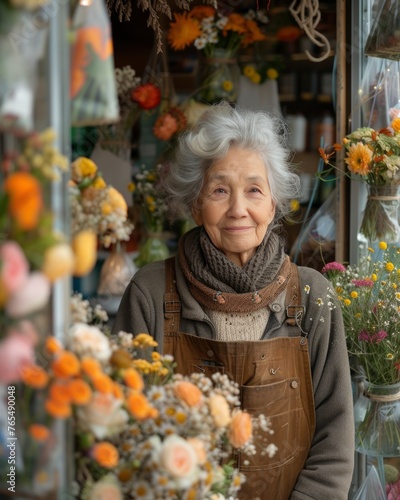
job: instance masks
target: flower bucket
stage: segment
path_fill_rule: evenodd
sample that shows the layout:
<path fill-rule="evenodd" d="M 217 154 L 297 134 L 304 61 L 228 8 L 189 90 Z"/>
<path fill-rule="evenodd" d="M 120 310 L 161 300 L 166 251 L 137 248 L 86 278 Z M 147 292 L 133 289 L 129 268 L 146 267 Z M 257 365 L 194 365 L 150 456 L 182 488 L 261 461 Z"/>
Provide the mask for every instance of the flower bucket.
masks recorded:
<path fill-rule="evenodd" d="M 147 221 L 145 217 L 145 221 L 143 231 L 143 235 L 139 245 L 139 253 L 134 262 L 137 267 L 141 267 L 149 263 L 161 260 L 166 260 L 169 256 L 169 249 L 166 242 L 167 235 L 163 230 L 163 226 L 161 222 L 157 221 Z M 151 217 L 148 216 L 147 219 Z"/>
<path fill-rule="evenodd" d="M 361 225 L 360 232 L 370 241 L 384 240 L 388 243 L 396 242 L 400 240 L 399 209 L 400 199 L 400 185 L 384 185 L 380 186 L 372 185 L 368 185 L 368 196 Z"/>
<path fill-rule="evenodd" d="M 364 387 L 354 406 L 355 426 L 355 449 L 360 453 L 370 456 L 381 457 L 396 457 L 400 456 L 400 383 L 388 385 L 377 385 L 364 381 Z"/>

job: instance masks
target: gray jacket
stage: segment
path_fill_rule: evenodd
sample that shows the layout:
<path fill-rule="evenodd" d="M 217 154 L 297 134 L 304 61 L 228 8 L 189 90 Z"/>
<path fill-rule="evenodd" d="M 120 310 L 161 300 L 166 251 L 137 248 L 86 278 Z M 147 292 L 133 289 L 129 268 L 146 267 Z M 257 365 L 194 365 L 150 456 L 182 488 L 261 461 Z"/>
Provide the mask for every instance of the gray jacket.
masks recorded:
<path fill-rule="evenodd" d="M 316 270 L 305 267 L 299 267 L 302 302 L 306 310 L 302 323 L 302 330 L 308 334 L 309 351 L 314 391 L 316 418 L 316 430 L 308 459 L 291 496 L 292 500 L 326 499 L 333 500 L 347 500 L 353 472 L 354 450 L 354 431 L 353 404 L 349 363 L 340 306 L 336 304 L 330 282 Z M 161 261 L 144 266 L 134 275 L 123 296 L 113 327 L 113 333 L 117 333 L 121 330 L 134 334 L 151 333 L 159 344 L 159 351 L 163 349 L 165 274 L 165 263 Z M 207 338 L 215 338 L 214 326 L 201 307 L 189 292 L 178 262 L 176 262 L 177 287 L 181 302 L 181 331 Z M 285 291 L 270 304 L 271 316 L 267 335 L 263 338 L 274 338 L 282 336 L 299 336 L 299 328 L 286 325 L 285 302 Z"/>

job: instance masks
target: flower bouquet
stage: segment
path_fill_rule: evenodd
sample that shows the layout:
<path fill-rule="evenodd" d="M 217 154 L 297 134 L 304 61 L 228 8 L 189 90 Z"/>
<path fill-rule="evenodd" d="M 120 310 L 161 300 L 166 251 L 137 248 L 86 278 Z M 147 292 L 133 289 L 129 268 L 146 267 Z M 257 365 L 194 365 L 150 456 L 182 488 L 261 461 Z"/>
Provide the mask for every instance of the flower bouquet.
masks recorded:
<path fill-rule="evenodd" d="M 400 228 L 398 220 L 398 210 L 400 198 L 400 118 L 394 118 L 390 127 L 379 131 L 365 127 L 357 129 L 343 139 L 344 148 L 346 153 L 345 160 L 349 172 L 367 183 L 368 189 L 368 198 L 360 228 L 360 232 L 370 241 L 375 241 L 382 239 L 393 243 L 400 239 Z M 326 164 L 329 164 L 329 159 L 335 152 L 327 154 L 323 149 L 319 148 L 320 153 Z M 338 150 L 342 146 L 335 144 L 333 150 Z"/>
<path fill-rule="evenodd" d="M 400 316 L 400 294 L 398 284 L 398 278 L 400 271 L 400 247 L 389 247 L 382 240 L 379 244 L 379 251 L 375 252 L 371 249 L 366 257 L 362 258 L 358 266 L 345 266 L 336 262 L 327 263 L 321 271 L 330 279 L 336 290 L 342 310 L 349 354 L 354 372 L 365 379 L 363 392 L 355 405 L 356 429 L 356 445 L 359 451 L 374 455 L 397 456 L 400 443 L 400 338 L 398 328 Z"/>
<path fill-rule="evenodd" d="M 233 13 L 225 14 L 209 5 L 199 5 L 186 12 L 174 14 L 174 21 L 170 23 L 167 38 L 170 45 L 174 50 L 182 50 L 193 44 L 195 48 L 201 52 L 202 69 L 199 74 L 200 86 L 196 93 L 196 99 L 211 104 L 222 99 L 226 99 L 233 102 L 237 100 L 240 71 L 237 61 L 239 47 L 245 47 L 266 39 L 263 29 L 268 20 L 263 10 L 250 10 L 245 14 Z"/>
<path fill-rule="evenodd" d="M 72 489 L 74 497 L 84 500 L 93 500 L 107 495 L 114 500 L 148 498 L 156 499 L 173 498 L 212 499 L 217 493 L 219 498 L 235 498 L 245 478 L 229 462 L 230 453 L 237 451 L 254 454 L 253 440 L 258 429 L 271 434 L 268 419 L 261 415 L 254 418 L 239 408 L 238 387 L 226 375 L 216 374 L 211 380 L 200 374 L 184 377 L 174 373 L 173 358 L 154 352 L 157 344 L 149 334 L 140 334 L 135 337 L 123 331 L 111 339 L 105 325 L 106 317 L 98 306 L 94 309 L 78 295 L 72 297 L 72 324 L 66 333 L 63 345 L 52 336 L 42 345 L 42 364 L 28 363 L 22 371 L 25 390 L 37 393 L 43 403 L 41 418 L 33 418 L 28 412 L 24 416 L 24 422 L 29 432 L 29 443 L 32 448 L 51 446 L 51 434 L 49 430 L 55 421 L 71 421 L 75 442 L 75 474 Z M 272 456 L 276 450 L 274 443 L 267 443 L 266 452 Z M 36 473 L 41 471 L 39 462 Z"/>
<path fill-rule="evenodd" d="M 71 229 L 72 235 L 75 240 L 75 246 L 79 247 L 79 234 L 86 237 L 85 241 L 91 247 L 89 234 L 97 247 L 97 239 L 106 248 L 115 243 L 129 240 L 133 227 L 128 217 L 128 208 L 125 200 L 121 193 L 105 182 L 95 163 L 87 157 L 79 157 L 71 164 L 71 181 L 69 187 L 69 192 L 71 203 L 71 217 L 72 225 Z"/>

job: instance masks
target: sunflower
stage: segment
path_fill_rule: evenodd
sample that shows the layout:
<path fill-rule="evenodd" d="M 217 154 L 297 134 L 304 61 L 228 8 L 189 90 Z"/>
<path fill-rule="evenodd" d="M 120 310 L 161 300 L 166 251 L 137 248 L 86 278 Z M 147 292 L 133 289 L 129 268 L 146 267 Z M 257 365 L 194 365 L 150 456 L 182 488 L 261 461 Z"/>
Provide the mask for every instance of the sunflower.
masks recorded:
<path fill-rule="evenodd" d="M 181 50 L 193 43 L 196 38 L 200 37 L 202 33 L 199 22 L 198 20 L 188 16 L 187 12 L 180 14 L 174 13 L 175 21 L 171 23 L 167 38 L 169 43 L 174 50 Z"/>
<path fill-rule="evenodd" d="M 348 165 L 348 169 L 352 172 L 364 176 L 369 174 L 371 168 L 370 164 L 372 157 L 372 151 L 365 145 L 361 143 L 355 143 L 357 144 L 352 144 L 349 150 L 345 159 L 345 163 Z"/>

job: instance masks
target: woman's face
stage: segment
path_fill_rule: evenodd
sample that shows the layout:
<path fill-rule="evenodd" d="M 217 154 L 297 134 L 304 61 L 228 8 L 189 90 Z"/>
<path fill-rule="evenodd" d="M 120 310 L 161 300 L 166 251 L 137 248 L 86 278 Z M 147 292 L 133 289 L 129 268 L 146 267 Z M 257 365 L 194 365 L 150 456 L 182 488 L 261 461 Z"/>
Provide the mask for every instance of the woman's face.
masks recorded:
<path fill-rule="evenodd" d="M 266 233 L 268 227 L 275 215 L 275 207 L 272 199 L 265 166 L 259 154 L 254 151 L 232 147 L 224 158 L 216 162 L 208 172 L 199 202 L 199 209 L 193 211 L 194 220 L 199 225 L 203 225 L 213 244 L 219 249 L 232 261 L 241 267 L 251 259 Z"/>

